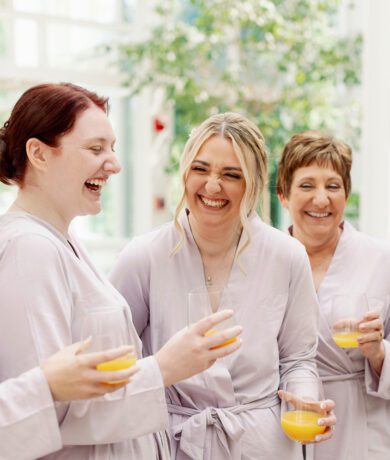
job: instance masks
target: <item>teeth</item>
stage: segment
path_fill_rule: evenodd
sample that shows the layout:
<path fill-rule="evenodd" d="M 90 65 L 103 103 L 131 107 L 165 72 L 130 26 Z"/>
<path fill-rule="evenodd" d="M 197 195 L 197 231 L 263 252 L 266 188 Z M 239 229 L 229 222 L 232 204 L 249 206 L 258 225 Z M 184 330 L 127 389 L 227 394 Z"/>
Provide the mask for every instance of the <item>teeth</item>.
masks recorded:
<path fill-rule="evenodd" d="M 208 206 L 213 207 L 221 208 L 222 207 L 226 204 L 227 201 L 225 200 L 211 200 L 204 197 L 201 197 L 202 202 Z"/>
<path fill-rule="evenodd" d="M 90 179 L 92 180 L 87 180 L 86 183 L 89 184 L 102 187 L 103 186 L 104 186 L 106 181 L 103 179 Z"/>
<path fill-rule="evenodd" d="M 309 212 L 308 210 L 307 214 L 313 217 L 320 218 L 326 217 L 330 215 L 330 213 L 323 213 Z"/>

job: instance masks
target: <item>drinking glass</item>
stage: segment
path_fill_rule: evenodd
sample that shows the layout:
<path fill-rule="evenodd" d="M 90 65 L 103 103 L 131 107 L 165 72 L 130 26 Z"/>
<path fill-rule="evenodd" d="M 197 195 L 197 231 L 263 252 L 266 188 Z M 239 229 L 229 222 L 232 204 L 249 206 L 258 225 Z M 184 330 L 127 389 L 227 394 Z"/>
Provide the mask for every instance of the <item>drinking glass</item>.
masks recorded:
<path fill-rule="evenodd" d="M 92 336 L 92 343 L 86 352 L 92 352 L 103 351 L 108 349 L 131 344 L 131 337 L 129 327 L 129 319 L 127 311 L 128 306 L 108 306 L 106 307 L 94 308 L 85 310 L 82 318 L 81 329 L 81 333 L 82 339 Z M 126 369 L 132 366 L 136 363 L 136 357 L 130 353 L 124 356 L 98 364 L 95 368 L 100 371 L 117 371 Z M 123 383 L 122 382 L 103 382 L 101 383 L 112 384 Z"/>
<path fill-rule="evenodd" d="M 355 348 L 359 346 L 357 338 L 363 334 L 358 330 L 360 320 L 369 309 L 367 296 L 364 294 L 350 294 L 346 295 L 336 295 L 332 297 L 331 316 L 332 338 L 337 345 L 342 348 Z"/>
<path fill-rule="evenodd" d="M 230 294 L 226 286 L 214 286 L 210 287 L 202 286 L 202 287 L 191 290 L 188 295 L 188 325 L 195 323 L 201 319 L 218 311 L 226 309 L 232 309 L 232 303 Z M 219 331 L 235 326 L 236 322 L 233 317 L 221 322 L 205 333 L 205 337 L 216 333 Z M 212 348 L 213 349 L 225 346 L 236 341 L 238 337 L 234 337 Z"/>
<path fill-rule="evenodd" d="M 318 425 L 318 420 L 326 415 L 326 412 L 320 408 L 320 403 L 324 398 L 323 389 L 321 381 L 314 376 L 298 377 L 292 378 L 283 383 L 282 388 L 284 392 L 281 403 L 281 426 L 287 436 L 292 440 L 304 443 L 315 441 L 317 435 L 324 433 L 327 427 Z"/>

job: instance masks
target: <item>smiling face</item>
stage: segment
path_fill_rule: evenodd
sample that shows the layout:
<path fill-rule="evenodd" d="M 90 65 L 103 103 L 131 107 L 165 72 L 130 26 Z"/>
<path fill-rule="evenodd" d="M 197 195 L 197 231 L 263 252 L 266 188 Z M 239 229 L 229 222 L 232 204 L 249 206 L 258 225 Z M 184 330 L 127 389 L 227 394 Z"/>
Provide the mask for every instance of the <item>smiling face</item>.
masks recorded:
<path fill-rule="evenodd" d="M 342 221 L 347 198 L 342 178 L 336 171 L 329 166 L 320 167 L 316 162 L 308 166 L 299 168 L 293 174 L 289 197 L 280 196 L 281 204 L 288 209 L 293 225 L 294 236 L 304 243 L 315 239 L 319 242 L 336 237 L 339 231 L 339 226 Z"/>
<path fill-rule="evenodd" d="M 245 182 L 240 163 L 230 141 L 223 137 L 217 135 L 211 137 L 204 143 L 199 152 L 191 164 L 185 185 L 186 200 L 190 213 L 191 219 L 195 219 L 198 225 L 204 227 L 221 224 L 234 225 L 240 222 L 239 214 L 241 201 L 245 191 Z"/>
<path fill-rule="evenodd" d="M 47 147 L 51 152 L 48 158 L 47 174 L 45 174 L 45 191 L 50 196 L 50 200 L 58 214 L 60 214 L 63 220 L 68 221 L 79 215 L 97 214 L 101 209 L 100 197 L 102 189 L 111 175 L 120 172 L 120 166 L 113 150 L 115 138 L 111 125 L 104 111 L 95 106 L 91 106 L 78 116 L 71 131 L 67 133 L 60 138 L 58 147 Z"/>

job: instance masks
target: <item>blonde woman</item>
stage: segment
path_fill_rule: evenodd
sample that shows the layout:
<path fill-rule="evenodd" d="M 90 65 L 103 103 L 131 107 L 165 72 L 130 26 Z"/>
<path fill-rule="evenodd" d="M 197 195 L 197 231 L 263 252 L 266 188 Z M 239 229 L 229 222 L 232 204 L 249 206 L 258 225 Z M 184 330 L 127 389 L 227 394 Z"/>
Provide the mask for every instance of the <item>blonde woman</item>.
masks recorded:
<path fill-rule="evenodd" d="M 225 113 L 210 117 L 192 132 L 185 147 L 181 163 L 183 194 L 177 207 L 174 221 L 146 235 L 134 239 L 122 253 L 110 279 L 130 304 L 135 325 L 147 352 L 151 354 L 170 336 L 188 323 L 186 307 L 188 291 L 201 286 L 227 285 L 232 296 L 236 319 L 243 327 L 243 344 L 239 352 L 198 376 L 169 387 L 166 392 L 169 405 L 173 458 L 180 460 L 265 459 L 299 459 L 302 455 L 300 446 L 287 439 L 280 427 L 278 390 L 280 383 L 288 375 L 315 375 L 317 304 L 308 261 L 303 247 L 292 239 L 262 222 L 255 210 L 266 179 L 266 152 L 264 138 L 256 126 L 238 113 Z M 322 420 L 325 425 L 332 425 L 335 421 L 332 414 Z M 319 440 L 330 437 L 329 428 Z M 333 402 L 324 404 L 330 411 Z"/>

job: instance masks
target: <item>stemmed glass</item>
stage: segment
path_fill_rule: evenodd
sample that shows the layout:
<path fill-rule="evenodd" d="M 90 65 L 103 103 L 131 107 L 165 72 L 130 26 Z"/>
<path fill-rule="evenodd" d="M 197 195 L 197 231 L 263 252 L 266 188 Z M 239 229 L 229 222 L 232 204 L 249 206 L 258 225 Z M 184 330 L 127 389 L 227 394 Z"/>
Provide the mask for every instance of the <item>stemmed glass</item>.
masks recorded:
<path fill-rule="evenodd" d="M 224 309 L 232 309 L 232 303 L 230 294 L 226 286 L 216 286 L 208 287 L 205 286 L 191 290 L 188 295 L 188 326 L 211 314 Z M 227 319 L 205 333 L 206 336 L 212 335 L 222 330 L 235 326 L 236 322 L 232 316 L 231 318 Z M 238 337 L 234 337 L 212 348 L 220 348 L 236 341 Z"/>
<path fill-rule="evenodd" d="M 126 306 L 109 306 L 105 307 L 93 308 L 84 311 L 81 324 L 81 335 L 84 340 L 92 335 L 92 343 L 87 352 L 92 352 L 103 351 L 108 349 L 131 344 L 131 337 L 129 327 L 129 320 Z M 115 371 L 127 369 L 136 363 L 136 357 L 130 353 L 124 356 L 98 364 L 95 368 L 100 371 Z M 110 382 L 101 382 L 108 384 L 115 384 Z M 114 382 L 116 384 L 123 382 Z"/>
<path fill-rule="evenodd" d="M 332 337 L 337 345 L 342 348 L 355 348 L 359 346 L 357 338 L 362 335 L 358 328 L 359 328 L 360 320 L 369 309 L 367 295 L 363 294 L 334 295 L 332 299 L 331 312 L 330 319 L 331 317 Z"/>
<path fill-rule="evenodd" d="M 316 376 L 303 376 L 301 377 L 293 377 L 284 382 L 282 386 L 282 392 L 280 393 L 281 401 L 281 426 L 285 433 L 290 439 L 303 443 L 311 442 L 315 441 L 316 436 L 324 433 L 327 427 L 318 425 L 318 420 L 326 415 L 325 411 L 321 409 L 320 404 L 324 397 L 322 383 Z"/>

